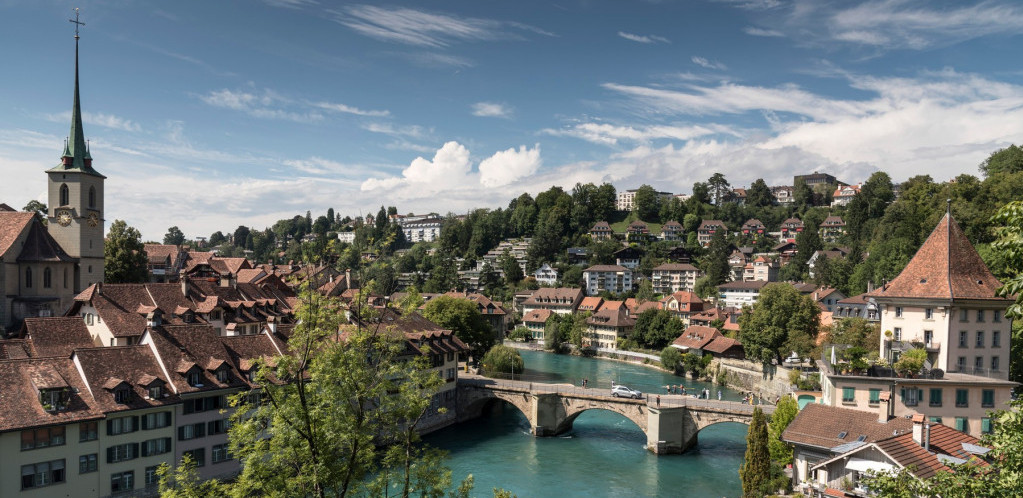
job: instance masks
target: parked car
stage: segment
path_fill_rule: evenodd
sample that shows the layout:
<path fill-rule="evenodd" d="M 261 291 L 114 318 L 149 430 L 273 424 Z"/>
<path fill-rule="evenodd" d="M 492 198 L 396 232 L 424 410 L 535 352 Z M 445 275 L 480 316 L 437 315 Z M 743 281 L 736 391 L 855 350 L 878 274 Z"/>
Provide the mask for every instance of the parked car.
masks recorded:
<path fill-rule="evenodd" d="M 615 385 L 611 390 L 611 395 L 614 397 L 624 397 L 628 398 L 641 399 L 643 395 L 641 392 L 622 385 Z"/>

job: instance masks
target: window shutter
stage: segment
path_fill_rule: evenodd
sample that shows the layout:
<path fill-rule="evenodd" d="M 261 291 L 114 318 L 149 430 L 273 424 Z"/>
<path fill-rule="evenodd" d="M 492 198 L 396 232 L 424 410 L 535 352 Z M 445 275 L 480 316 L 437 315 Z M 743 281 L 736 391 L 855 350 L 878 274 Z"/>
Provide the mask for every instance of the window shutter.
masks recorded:
<path fill-rule="evenodd" d="M 918 389 L 918 396 L 917 398 L 918 402 L 922 402 L 924 398 L 923 397 L 923 391 L 922 389 Z"/>
<path fill-rule="evenodd" d="M 130 446 L 132 446 L 132 456 L 133 458 L 138 456 L 139 454 L 139 443 L 134 443 Z"/>
<path fill-rule="evenodd" d="M 107 432 L 108 436 L 113 434 L 113 420 L 107 420 L 106 422 Z"/>
<path fill-rule="evenodd" d="M 195 431 L 196 433 L 196 437 L 204 437 L 205 435 L 205 429 L 206 429 L 205 425 L 200 423 L 196 425 Z"/>
<path fill-rule="evenodd" d="M 149 440 L 141 445 L 141 455 L 142 457 L 146 457 L 150 455 L 151 447 Z"/>
<path fill-rule="evenodd" d="M 132 430 L 134 431 L 138 430 L 139 426 L 139 416 L 135 416 L 133 417 L 132 418 Z"/>
<path fill-rule="evenodd" d="M 216 432 L 215 421 L 209 421 L 207 425 L 207 431 L 210 435 Z"/>
<path fill-rule="evenodd" d="M 148 424 L 149 417 L 147 416 L 142 416 L 141 419 L 141 430 L 145 430 L 149 429 Z"/>
<path fill-rule="evenodd" d="M 182 426 L 178 428 L 178 441 L 185 440 L 185 426 Z"/>
<path fill-rule="evenodd" d="M 112 446 L 107 448 L 107 463 L 113 463 L 114 461 L 114 451 L 115 447 Z"/>
<path fill-rule="evenodd" d="M 172 438 L 168 437 L 164 439 L 164 450 L 167 452 L 171 451 L 172 445 Z"/>
<path fill-rule="evenodd" d="M 900 401 L 905 401 L 906 394 L 906 390 L 903 386 L 903 388 L 900 388 Z"/>

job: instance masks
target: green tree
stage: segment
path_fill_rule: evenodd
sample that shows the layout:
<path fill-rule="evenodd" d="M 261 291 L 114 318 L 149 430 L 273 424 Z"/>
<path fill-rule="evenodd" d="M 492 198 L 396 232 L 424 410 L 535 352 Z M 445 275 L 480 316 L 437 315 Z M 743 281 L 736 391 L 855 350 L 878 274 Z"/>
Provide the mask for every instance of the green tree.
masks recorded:
<path fill-rule="evenodd" d="M 1013 201 L 1000 208 L 992 219 L 998 225 L 995 230 L 998 239 L 992 244 L 992 248 L 1000 253 L 1005 266 L 1003 272 L 1010 276 L 999 290 L 999 295 L 1005 297 L 1015 296 L 1016 300 L 1014 304 L 1009 307 L 1005 314 L 1011 318 L 1023 318 L 1023 201 Z M 1023 338 L 1013 338 L 1017 340 Z"/>
<path fill-rule="evenodd" d="M 221 231 L 215 231 L 210 237 L 208 241 L 211 246 L 218 246 L 226 242 L 226 238 Z"/>
<path fill-rule="evenodd" d="M 648 278 L 641 281 L 638 289 L 636 295 L 637 302 L 642 303 L 654 300 L 655 296 L 651 282 Z"/>
<path fill-rule="evenodd" d="M 781 435 L 798 413 L 799 409 L 798 404 L 794 398 L 790 396 L 784 396 L 779 401 L 772 416 L 768 429 L 769 435 L 769 449 L 772 462 L 783 466 L 792 462 L 793 456 L 793 448 L 788 444 L 781 440 Z"/>
<path fill-rule="evenodd" d="M 746 200 L 747 205 L 754 208 L 765 208 L 773 205 L 775 199 L 769 187 L 763 179 L 756 179 L 747 191 Z"/>
<path fill-rule="evenodd" d="M 245 463 L 239 476 L 230 485 L 234 496 L 342 496 L 381 493 L 409 496 L 413 493 L 436 496 L 450 485 L 450 473 L 441 467 L 437 469 L 440 479 L 427 477 L 420 470 L 422 465 L 439 465 L 440 454 L 422 449 L 415 427 L 430 408 L 432 396 L 443 382 L 424 357 L 407 358 L 404 334 L 349 325 L 343 340 L 338 332 L 341 309 L 337 301 L 304 291 L 296 315 L 299 320 L 285 354 L 270 361 L 255 359 L 255 382 L 260 385 L 260 401 L 243 392 L 230 398 L 234 410 L 229 435 L 231 453 Z"/>
<path fill-rule="evenodd" d="M 36 200 L 31 200 L 23 207 L 22 211 L 34 213 L 36 217 L 43 225 L 47 225 L 47 217 L 48 209 L 46 204 Z"/>
<path fill-rule="evenodd" d="M 708 180 L 706 183 L 711 202 L 716 206 L 720 206 L 727 200 L 731 193 L 731 187 L 724 175 L 719 172 L 715 172 Z"/>
<path fill-rule="evenodd" d="M 682 333 L 683 323 L 668 311 L 661 309 L 649 309 L 639 314 L 637 318 L 630 338 L 643 346 L 655 349 L 659 349 L 669 344 Z"/>
<path fill-rule="evenodd" d="M 521 374 L 524 369 L 524 363 L 520 353 L 515 349 L 507 346 L 499 345 L 495 345 L 484 355 L 481 362 L 483 367 L 484 374 L 489 377 L 495 377 L 508 376 L 512 374 Z"/>
<path fill-rule="evenodd" d="M 813 189 L 807 184 L 803 178 L 799 178 L 795 180 L 793 198 L 796 205 L 800 212 L 804 211 L 808 208 L 813 206 L 814 196 Z"/>
<path fill-rule="evenodd" d="M 504 275 L 505 282 L 510 286 L 520 282 L 524 277 L 521 267 L 516 259 L 511 255 L 509 251 L 505 251 L 499 259 L 499 262 Z"/>
<path fill-rule="evenodd" d="M 1013 144 L 1006 148 L 997 150 L 993 153 L 980 164 L 980 169 L 985 175 L 989 177 L 999 173 L 1017 173 L 1023 170 L 1023 148 Z"/>
<path fill-rule="evenodd" d="M 765 286 L 761 291 L 758 300 L 751 310 L 746 310 L 739 318 L 741 340 L 747 357 L 768 364 L 774 359 L 781 363 L 784 355 L 790 348 L 803 356 L 807 354 L 818 334 L 820 309 L 811 297 L 803 295 L 791 285 L 784 283 L 773 283 Z"/>
<path fill-rule="evenodd" d="M 669 346 L 662 349 L 660 357 L 661 365 L 663 368 L 677 374 L 682 366 L 682 354 L 679 349 L 671 346 Z"/>
<path fill-rule="evenodd" d="M 765 416 L 760 407 L 754 409 L 746 440 L 747 446 L 744 461 L 739 471 L 744 498 L 759 498 L 767 494 L 764 489 L 770 478 L 770 464 L 771 458 L 768 446 L 768 431 Z"/>
<path fill-rule="evenodd" d="M 634 210 L 641 221 L 656 221 L 660 210 L 661 199 L 657 191 L 649 185 L 643 184 L 637 191 L 633 200 Z"/>
<path fill-rule="evenodd" d="M 185 236 L 183 232 L 176 226 L 171 226 L 168 230 L 163 239 L 163 243 L 169 245 L 179 245 L 183 244 L 185 240 Z"/>
<path fill-rule="evenodd" d="M 728 262 L 728 258 L 730 255 L 730 246 L 725 237 L 725 230 L 716 230 L 710 241 L 703 267 L 708 285 L 715 287 L 728 281 L 731 272 L 731 268 Z"/>
<path fill-rule="evenodd" d="M 422 314 L 428 319 L 446 329 L 452 330 L 456 336 L 468 345 L 471 349 L 474 357 L 479 357 L 488 350 L 495 343 L 495 335 L 489 324 L 479 311 L 475 302 L 465 299 L 444 295 L 430 300 L 426 305 Z"/>
<path fill-rule="evenodd" d="M 144 248 L 139 231 L 122 220 L 115 220 L 110 227 L 104 246 L 105 265 L 104 270 L 104 283 L 143 283 L 148 281 L 148 257 Z"/>
<path fill-rule="evenodd" d="M 246 242 L 248 239 L 250 233 L 250 229 L 243 225 L 239 225 L 236 229 L 233 234 L 233 244 L 237 247 L 245 247 Z"/>

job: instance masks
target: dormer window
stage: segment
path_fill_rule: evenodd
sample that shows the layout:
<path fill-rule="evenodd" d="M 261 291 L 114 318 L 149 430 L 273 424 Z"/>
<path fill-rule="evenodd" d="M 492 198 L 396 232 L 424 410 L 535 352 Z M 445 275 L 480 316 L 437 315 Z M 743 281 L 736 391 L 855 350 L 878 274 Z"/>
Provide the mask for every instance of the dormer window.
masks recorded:
<path fill-rule="evenodd" d="M 113 393 L 115 402 L 119 404 L 123 404 L 127 402 L 129 398 L 130 391 L 125 387 L 114 389 Z"/>
<path fill-rule="evenodd" d="M 201 383 L 202 378 L 198 370 L 193 369 L 187 373 L 187 381 L 190 386 L 195 387 L 203 387 L 202 381 Z"/>
<path fill-rule="evenodd" d="M 46 412 L 55 412 L 65 410 L 67 406 L 70 396 L 70 391 L 67 389 L 39 389 L 39 401 Z"/>
<path fill-rule="evenodd" d="M 225 367 L 216 370 L 216 377 L 219 382 L 224 383 L 228 382 L 228 369 Z"/>
<path fill-rule="evenodd" d="M 163 385 L 153 385 L 148 388 L 148 394 L 149 398 L 154 400 L 162 398 L 163 394 Z"/>

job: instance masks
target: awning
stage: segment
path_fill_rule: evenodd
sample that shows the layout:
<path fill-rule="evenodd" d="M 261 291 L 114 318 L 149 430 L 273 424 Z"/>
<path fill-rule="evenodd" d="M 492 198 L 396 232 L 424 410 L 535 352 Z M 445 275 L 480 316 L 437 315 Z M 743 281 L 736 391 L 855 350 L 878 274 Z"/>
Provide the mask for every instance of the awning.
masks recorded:
<path fill-rule="evenodd" d="M 853 470 L 861 472 L 869 472 L 892 471 L 897 470 L 894 466 L 888 463 L 852 457 L 848 461 L 844 467 L 848 470 Z"/>

